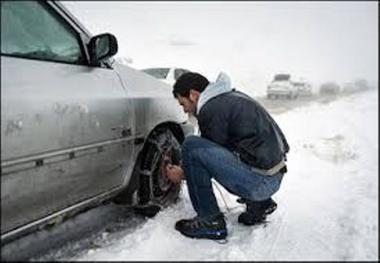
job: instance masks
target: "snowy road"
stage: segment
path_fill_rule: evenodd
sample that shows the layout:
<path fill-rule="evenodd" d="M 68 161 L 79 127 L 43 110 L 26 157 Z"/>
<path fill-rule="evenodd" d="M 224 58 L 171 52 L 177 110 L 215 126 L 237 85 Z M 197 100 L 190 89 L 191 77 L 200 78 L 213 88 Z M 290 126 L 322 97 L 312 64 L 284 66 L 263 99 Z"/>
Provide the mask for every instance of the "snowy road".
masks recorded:
<path fill-rule="evenodd" d="M 229 232 L 228 243 L 223 245 L 207 240 L 193 240 L 182 236 L 172 228 L 178 219 L 195 216 L 186 189 L 182 189 L 180 202 L 160 213 L 153 219 L 136 218 L 127 208 L 116 213 L 116 205 L 104 206 L 82 215 L 84 223 L 90 219 L 101 222 L 93 230 L 83 231 L 84 238 L 65 243 L 62 247 L 34 260 L 83 260 L 87 261 L 104 260 L 266 260 L 378 260 L 378 91 L 373 90 L 324 103 L 312 102 L 302 107 L 297 107 L 283 114 L 272 113 L 286 135 L 291 148 L 288 158 L 289 172 L 285 175 L 281 189 L 273 196 L 279 205 L 276 212 L 269 217 L 266 225 L 248 227 L 237 224 L 237 217 L 244 209 L 243 205 L 236 203 L 236 197 L 222 190 L 222 196 L 216 188 L 215 193 L 221 208 L 225 213 Z M 88 231 L 94 234 L 86 236 Z M 75 229 L 75 221 L 71 223 Z"/>

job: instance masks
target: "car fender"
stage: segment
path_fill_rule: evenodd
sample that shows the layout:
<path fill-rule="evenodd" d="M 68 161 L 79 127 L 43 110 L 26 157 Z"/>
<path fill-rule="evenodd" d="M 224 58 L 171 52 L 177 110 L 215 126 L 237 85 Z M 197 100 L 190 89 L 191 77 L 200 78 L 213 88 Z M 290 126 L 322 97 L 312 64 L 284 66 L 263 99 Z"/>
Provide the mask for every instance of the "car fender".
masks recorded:
<path fill-rule="evenodd" d="M 135 132 L 136 136 L 141 136 L 145 138 L 154 128 L 163 123 L 175 123 L 179 125 L 188 122 L 188 116 L 183 111 L 181 107 L 172 94 L 172 88 L 170 85 L 156 79 L 140 71 L 115 62 L 113 65 L 112 65 L 119 76 L 128 98 L 132 99 L 134 105 L 136 122 Z"/>

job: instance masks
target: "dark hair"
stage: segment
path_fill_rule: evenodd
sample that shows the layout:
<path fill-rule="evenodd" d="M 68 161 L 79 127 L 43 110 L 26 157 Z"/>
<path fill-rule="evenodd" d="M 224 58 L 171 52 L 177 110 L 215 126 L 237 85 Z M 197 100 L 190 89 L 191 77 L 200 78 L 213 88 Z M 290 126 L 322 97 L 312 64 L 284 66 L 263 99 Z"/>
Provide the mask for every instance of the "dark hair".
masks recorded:
<path fill-rule="evenodd" d="M 173 87 L 173 94 L 176 99 L 178 95 L 179 95 L 183 97 L 189 97 L 190 91 L 192 89 L 201 92 L 208 86 L 209 82 L 206 77 L 198 73 L 192 72 L 188 72 L 183 74 L 178 78 Z"/>

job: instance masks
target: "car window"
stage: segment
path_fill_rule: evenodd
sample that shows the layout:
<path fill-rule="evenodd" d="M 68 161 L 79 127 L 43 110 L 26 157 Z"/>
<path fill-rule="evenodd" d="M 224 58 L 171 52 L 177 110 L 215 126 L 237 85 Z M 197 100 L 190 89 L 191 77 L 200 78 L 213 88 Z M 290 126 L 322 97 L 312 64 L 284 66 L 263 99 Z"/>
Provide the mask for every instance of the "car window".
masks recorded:
<path fill-rule="evenodd" d="M 170 68 L 151 68 L 142 70 L 144 72 L 150 75 L 159 79 L 165 79 L 167 76 L 169 72 Z"/>
<path fill-rule="evenodd" d="M 174 77 L 176 81 L 182 74 L 183 74 L 190 71 L 182 69 L 176 69 L 174 73 Z"/>
<path fill-rule="evenodd" d="M 35 1 L 1 1 L 1 53 L 4 54 L 29 58 L 79 64 L 83 64 L 85 60 L 77 37 L 75 31 L 71 28 L 59 17 L 45 6 L 46 4 Z"/>

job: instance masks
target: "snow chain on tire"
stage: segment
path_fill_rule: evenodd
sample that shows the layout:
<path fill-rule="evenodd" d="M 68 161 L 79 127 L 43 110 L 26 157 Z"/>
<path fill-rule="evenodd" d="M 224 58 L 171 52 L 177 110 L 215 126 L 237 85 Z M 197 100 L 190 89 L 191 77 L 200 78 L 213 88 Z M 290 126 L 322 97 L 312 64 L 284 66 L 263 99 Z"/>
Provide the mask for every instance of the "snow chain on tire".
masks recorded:
<path fill-rule="evenodd" d="M 140 182 L 138 190 L 138 194 L 140 211 L 141 214 L 147 214 L 147 216 L 153 216 L 163 207 L 165 207 L 174 202 L 178 197 L 180 189 L 180 185 L 176 185 L 170 182 L 161 172 L 161 167 L 164 155 L 170 156 L 173 164 L 179 164 L 181 157 L 181 152 L 180 145 L 175 137 L 170 130 L 156 130 L 147 140 L 146 150 L 144 158 L 142 158 L 139 168 L 139 176 Z M 145 213 L 141 207 L 151 207 L 152 211 Z"/>

